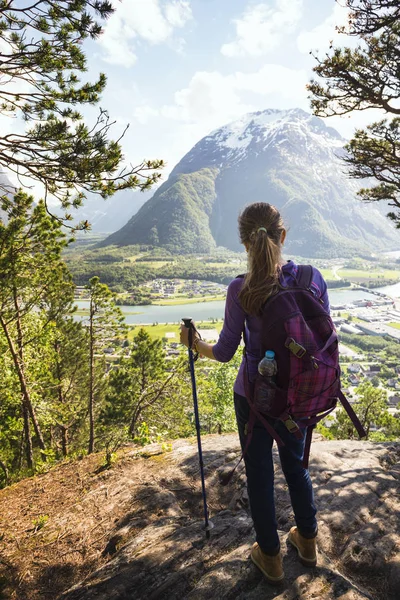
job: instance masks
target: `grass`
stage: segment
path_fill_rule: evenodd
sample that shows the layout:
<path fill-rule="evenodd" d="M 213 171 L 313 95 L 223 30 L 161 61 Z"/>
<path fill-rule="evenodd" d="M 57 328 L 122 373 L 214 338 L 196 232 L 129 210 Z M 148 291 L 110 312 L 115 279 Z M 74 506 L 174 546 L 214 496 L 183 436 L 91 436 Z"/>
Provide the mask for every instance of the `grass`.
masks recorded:
<path fill-rule="evenodd" d="M 129 329 L 128 338 L 131 342 L 133 338 L 141 328 L 145 329 L 151 337 L 153 339 L 161 339 L 165 337 L 167 333 L 174 332 L 176 337 L 168 339 L 169 342 L 179 342 L 180 325 L 176 324 L 159 324 L 157 325 L 152 325 L 136 326 Z M 223 324 L 222 320 L 217 322 L 205 321 L 196 323 L 196 324 L 201 334 L 201 329 L 217 329 L 218 333 L 222 328 Z"/>
<path fill-rule="evenodd" d="M 324 278 L 324 279 L 331 280 L 335 280 L 336 278 L 334 275 L 332 270 L 330 269 L 321 269 L 323 268 L 319 269 L 319 270 Z"/>
<path fill-rule="evenodd" d="M 381 270 L 377 271 L 342 269 L 338 272 L 338 276 L 344 279 L 355 281 L 367 281 L 373 279 L 377 279 L 381 278 L 386 279 L 396 279 L 400 278 L 400 271 L 392 270 Z"/>
<path fill-rule="evenodd" d="M 89 313 L 89 309 L 80 308 L 80 309 L 75 310 L 73 314 L 79 316 L 88 316 Z M 123 311 L 124 315 L 136 315 L 143 314 L 142 312 L 138 311 L 133 311 L 127 310 L 129 311 Z"/>
<path fill-rule="evenodd" d="M 191 298 L 175 298 L 159 300 L 153 302 L 154 305 L 171 306 L 204 302 L 216 301 L 225 300 L 226 296 L 225 295 L 202 296 Z"/>
<path fill-rule="evenodd" d="M 388 325 L 394 328 L 399 329 L 400 329 L 400 323 L 391 322 L 389 323 L 388 324 Z"/>
<path fill-rule="evenodd" d="M 138 265 L 142 265 L 146 266 L 150 268 L 154 268 L 156 269 L 164 267 L 164 266 L 173 264 L 172 261 L 141 261 L 137 262 L 136 260 L 132 261 L 138 264 Z M 162 277 L 162 274 L 158 276 Z"/>

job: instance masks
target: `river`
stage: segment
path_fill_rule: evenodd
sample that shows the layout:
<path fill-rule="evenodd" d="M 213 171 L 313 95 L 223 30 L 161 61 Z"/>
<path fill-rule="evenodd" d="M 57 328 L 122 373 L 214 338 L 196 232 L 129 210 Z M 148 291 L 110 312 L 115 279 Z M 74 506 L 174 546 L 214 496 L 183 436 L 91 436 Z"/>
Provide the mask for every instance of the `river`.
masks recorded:
<path fill-rule="evenodd" d="M 140 306 L 120 306 L 121 310 L 126 314 L 125 320 L 127 324 L 132 325 L 159 323 L 179 323 L 182 317 L 192 317 L 197 321 L 216 319 L 221 319 L 224 315 L 225 301 L 213 301 L 171 306 L 160 306 L 156 305 Z M 369 298 L 376 298 L 376 296 L 360 290 L 341 289 L 339 290 L 331 289 L 329 292 L 330 303 L 334 305 L 350 303 L 354 301 Z M 377 289 L 376 291 L 381 291 L 393 297 L 400 297 L 400 282 L 395 285 Z M 88 301 L 76 301 L 77 306 L 81 309 L 87 309 L 89 305 Z"/>

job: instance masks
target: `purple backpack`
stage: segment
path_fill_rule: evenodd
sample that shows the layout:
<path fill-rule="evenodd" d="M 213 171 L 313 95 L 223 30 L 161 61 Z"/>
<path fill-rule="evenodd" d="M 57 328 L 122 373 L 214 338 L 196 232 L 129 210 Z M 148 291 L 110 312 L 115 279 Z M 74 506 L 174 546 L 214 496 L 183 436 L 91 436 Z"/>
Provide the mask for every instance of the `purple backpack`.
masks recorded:
<path fill-rule="evenodd" d="M 248 431 L 247 446 L 250 442 L 251 434 L 256 418 L 260 420 L 280 446 L 284 443 L 266 417 L 283 421 L 289 431 L 298 438 L 303 438 L 302 428 L 308 427 L 303 462 L 307 468 L 313 428 L 335 408 L 339 399 L 361 437 L 367 435 L 349 403 L 341 391 L 338 343 L 338 338 L 333 322 L 323 305 L 323 301 L 316 296 L 311 288 L 313 273 L 312 266 L 299 266 L 295 284 L 290 287 L 284 287 L 266 302 L 261 316 L 262 322 L 260 360 L 267 350 L 274 350 L 277 367 L 277 374 L 273 379 L 267 380 L 257 372 L 255 383 L 251 384 L 246 376 L 246 396 L 251 410 Z"/>

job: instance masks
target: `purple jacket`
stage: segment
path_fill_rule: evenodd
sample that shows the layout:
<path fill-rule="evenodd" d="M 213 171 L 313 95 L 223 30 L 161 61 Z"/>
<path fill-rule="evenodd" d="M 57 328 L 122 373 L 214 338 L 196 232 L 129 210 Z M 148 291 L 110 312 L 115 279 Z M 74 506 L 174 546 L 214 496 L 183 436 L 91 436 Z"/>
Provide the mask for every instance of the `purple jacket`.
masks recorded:
<path fill-rule="evenodd" d="M 243 278 L 236 278 L 229 284 L 226 301 L 224 324 L 217 343 L 213 348 L 213 353 L 216 360 L 220 362 L 227 362 L 232 359 L 240 343 L 244 326 L 246 327 L 247 351 L 250 382 L 254 380 L 260 358 L 260 335 L 261 321 L 260 317 L 247 315 L 240 305 L 238 296 L 243 284 Z M 317 297 L 322 299 L 327 312 L 330 313 L 326 282 L 320 272 L 313 266 L 313 279 L 311 287 Z M 291 260 L 282 266 L 281 282 L 283 286 L 289 286 L 293 284 L 298 268 Z M 245 396 L 244 382 L 245 364 L 243 358 L 233 390 L 240 395 Z"/>

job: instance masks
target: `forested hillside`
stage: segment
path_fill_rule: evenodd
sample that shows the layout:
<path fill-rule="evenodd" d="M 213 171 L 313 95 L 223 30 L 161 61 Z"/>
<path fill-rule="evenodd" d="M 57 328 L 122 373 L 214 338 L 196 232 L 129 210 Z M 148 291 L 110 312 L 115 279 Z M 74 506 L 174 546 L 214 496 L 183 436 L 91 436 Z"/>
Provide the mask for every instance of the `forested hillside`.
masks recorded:
<path fill-rule="evenodd" d="M 323 121 L 299 109 L 284 111 L 271 109 L 246 115 L 239 120 L 218 129 L 198 142 L 186 156 L 176 165 L 168 179 L 125 226 L 101 242 L 101 246 L 117 245 L 148 244 L 161 247 L 178 254 L 209 253 L 218 245 L 238 252 L 240 248 L 237 233 L 237 218 L 241 209 L 249 202 L 266 201 L 278 207 L 290 232 L 286 243 L 287 251 L 295 255 L 311 257 L 340 257 L 380 250 L 398 249 L 399 242 L 394 227 L 390 226 L 381 211 L 371 205 L 361 205 L 357 198 L 358 185 L 347 177 L 345 166 L 340 159 L 344 154 L 345 140 L 332 128 L 326 126 Z"/>

